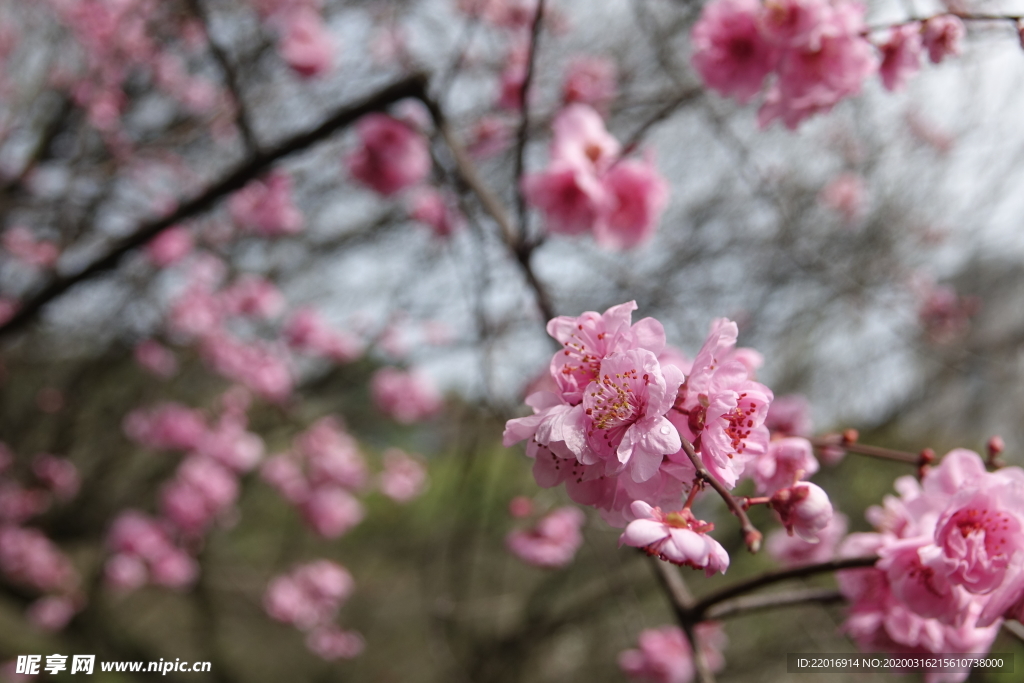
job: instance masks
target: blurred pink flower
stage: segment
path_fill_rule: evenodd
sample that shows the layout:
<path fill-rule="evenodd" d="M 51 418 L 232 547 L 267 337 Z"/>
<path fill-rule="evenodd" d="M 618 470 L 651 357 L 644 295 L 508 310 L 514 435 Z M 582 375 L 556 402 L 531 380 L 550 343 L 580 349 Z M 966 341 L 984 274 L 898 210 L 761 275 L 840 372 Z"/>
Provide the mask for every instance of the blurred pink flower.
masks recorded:
<path fill-rule="evenodd" d="M 430 171 L 431 161 L 426 140 L 422 134 L 405 123 L 385 114 L 373 113 L 362 118 L 356 126 L 361 146 L 347 158 L 346 163 L 350 173 L 360 183 L 385 196 L 393 195 L 399 191 L 422 182 Z"/>
<path fill-rule="evenodd" d="M 183 226 L 173 226 L 164 230 L 146 244 L 146 254 L 152 264 L 160 268 L 164 268 L 177 262 L 192 252 L 194 245 L 194 239 L 191 232 Z"/>
<path fill-rule="evenodd" d="M 332 67 L 335 51 L 335 42 L 319 13 L 309 8 L 301 8 L 285 15 L 282 20 L 283 26 L 283 33 L 278 49 L 282 58 L 295 72 L 304 77 L 312 77 L 328 71 Z"/>
<path fill-rule="evenodd" d="M 178 370 L 177 359 L 172 351 L 153 339 L 148 339 L 139 343 L 134 350 L 134 358 L 137 364 L 154 375 L 165 379 L 173 376 Z"/>
<path fill-rule="evenodd" d="M 439 413 L 443 407 L 443 398 L 429 376 L 415 370 L 405 371 L 391 367 L 386 367 L 375 372 L 371 380 L 371 392 L 374 402 L 378 409 L 386 415 L 403 424 L 410 424 L 431 418 Z"/>
<path fill-rule="evenodd" d="M 406 503 L 420 496 L 425 490 L 429 481 L 425 465 L 419 457 L 413 457 L 397 448 L 390 448 L 384 452 L 383 457 L 384 469 L 380 476 L 379 486 L 382 493 L 399 503 Z"/>
<path fill-rule="evenodd" d="M 506 537 L 506 545 L 510 551 L 527 564 L 545 568 L 557 568 L 566 566 L 572 561 L 583 540 L 580 530 L 586 519 L 582 511 L 575 507 L 567 506 L 555 510 L 539 520 L 533 528 L 513 530 Z"/>
<path fill-rule="evenodd" d="M 229 201 L 229 210 L 233 221 L 242 229 L 264 237 L 275 237 L 291 235 L 301 232 L 304 226 L 304 216 L 294 204 L 292 196 L 292 184 L 290 176 L 282 171 L 273 171 L 264 178 L 252 181 L 232 196 Z"/>

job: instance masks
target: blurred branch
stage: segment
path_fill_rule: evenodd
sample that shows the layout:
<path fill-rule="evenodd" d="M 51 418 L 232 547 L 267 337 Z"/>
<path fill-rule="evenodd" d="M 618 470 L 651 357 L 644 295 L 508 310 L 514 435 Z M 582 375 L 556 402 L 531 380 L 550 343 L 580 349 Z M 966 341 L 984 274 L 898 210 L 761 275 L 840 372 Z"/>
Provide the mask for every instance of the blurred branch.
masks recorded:
<path fill-rule="evenodd" d="M 0 338 L 25 326 L 49 303 L 76 285 L 109 270 L 116 268 L 125 254 L 144 245 L 165 229 L 195 216 L 209 209 L 220 199 L 242 188 L 251 180 L 266 172 L 275 163 L 285 157 L 304 150 L 352 124 L 366 114 L 383 109 L 402 99 L 425 96 L 426 75 L 414 74 L 383 88 L 358 102 L 339 109 L 316 127 L 288 138 L 271 149 L 257 154 L 164 217 L 144 223 L 133 232 L 115 243 L 106 253 L 75 273 L 57 277 L 35 294 L 29 297 L 6 323 L 0 326 Z"/>
<path fill-rule="evenodd" d="M 840 435 L 830 435 L 823 437 L 808 439 L 816 449 L 831 448 L 837 448 L 852 453 L 888 460 L 918 465 L 924 464 L 928 458 L 924 455 L 925 451 L 920 454 L 861 444 L 852 441 Z"/>
<path fill-rule="evenodd" d="M 703 618 L 713 606 L 757 589 L 783 581 L 847 569 L 872 567 L 879 559 L 875 556 L 869 557 L 845 558 L 821 563 L 781 570 L 770 571 L 726 587 L 700 599 L 693 607 L 693 612 Z"/>
<path fill-rule="evenodd" d="M 714 676 L 700 646 L 695 630 L 695 626 L 701 619 L 696 618 L 693 610 L 694 600 L 682 576 L 675 566 L 652 557 L 657 578 L 667 594 L 678 622 L 690 643 L 697 675 L 698 683 L 714 683 Z"/>
<path fill-rule="evenodd" d="M 824 588 L 810 589 L 764 595 L 746 596 L 718 604 L 707 611 L 707 618 L 712 619 L 720 619 L 743 615 L 751 612 L 814 602 L 818 603 L 839 602 L 845 599 L 839 590 Z"/>
<path fill-rule="evenodd" d="M 519 224 L 519 240 L 525 241 L 527 229 L 527 213 L 524 194 L 521 188 L 521 183 L 525 168 L 525 150 L 528 139 L 530 110 L 529 105 L 529 90 L 532 82 L 540 32 L 545 12 L 545 0 L 538 0 L 536 10 L 531 27 L 530 41 L 526 69 L 520 95 L 521 117 L 517 137 L 515 160 L 515 182 L 516 207 Z"/>
<path fill-rule="evenodd" d="M 250 155 L 259 151 L 259 144 L 254 134 L 242 94 L 237 72 L 228 56 L 211 34 L 209 16 L 203 4 L 203 0 L 186 0 L 191 11 L 203 25 L 210 51 L 224 74 L 226 85 L 232 96 L 236 110 L 236 121 L 247 150 Z"/>
<path fill-rule="evenodd" d="M 474 164 L 448 125 L 447 119 L 436 100 L 425 95 L 421 98 L 430 112 L 435 124 L 451 153 L 459 176 L 466 185 L 478 198 L 485 211 L 498 225 L 505 243 L 515 256 L 528 283 L 535 293 L 538 307 L 545 321 L 556 316 L 546 289 L 536 276 L 530 264 L 531 248 L 516 248 L 517 243 L 515 230 L 502 202 L 486 185 L 480 177 Z"/>
<path fill-rule="evenodd" d="M 750 552 L 755 553 L 759 551 L 762 539 L 762 535 L 751 522 L 744 509 L 742 504 L 733 497 L 727 488 L 708 471 L 701 459 L 695 452 L 693 445 L 686 439 L 681 437 L 683 449 L 695 468 L 700 479 L 709 484 L 721 496 L 732 513 L 740 520 L 745 542 Z"/>

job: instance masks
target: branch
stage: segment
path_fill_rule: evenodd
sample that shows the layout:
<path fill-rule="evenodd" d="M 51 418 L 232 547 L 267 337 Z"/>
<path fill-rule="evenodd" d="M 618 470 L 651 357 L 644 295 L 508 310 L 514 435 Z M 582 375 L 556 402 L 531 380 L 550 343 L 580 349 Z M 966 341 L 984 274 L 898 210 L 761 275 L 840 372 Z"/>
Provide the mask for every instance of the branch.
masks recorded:
<path fill-rule="evenodd" d="M 815 602 L 820 603 L 839 602 L 845 599 L 841 592 L 835 589 L 823 588 L 814 588 L 789 592 L 747 596 L 723 602 L 707 610 L 707 619 L 720 619 L 743 615 L 751 612 L 774 608 Z"/>
<path fill-rule="evenodd" d="M 249 181 L 267 171 L 275 163 L 283 158 L 306 149 L 353 123 L 366 114 L 383 109 L 400 100 L 411 97 L 424 98 L 426 88 L 426 75 L 415 74 L 385 87 L 357 103 L 339 109 L 317 127 L 289 138 L 268 151 L 260 152 L 166 216 L 144 223 L 128 236 L 118 241 L 103 255 L 75 273 L 57 277 L 23 303 L 15 315 L 0 327 L 0 338 L 23 327 L 47 304 L 78 284 L 116 267 L 127 253 L 145 244 L 165 229 L 195 216 L 209 209 L 220 199 L 244 187 Z"/>
<path fill-rule="evenodd" d="M 715 679 L 697 638 L 695 627 L 699 620 L 693 619 L 693 611 L 694 599 L 681 575 L 675 566 L 652 557 L 654 569 L 660 584 L 667 594 L 675 616 L 691 645 L 698 683 L 714 683 Z"/>
<path fill-rule="evenodd" d="M 521 90 L 521 118 L 517 138 L 515 161 L 515 180 L 516 206 L 519 223 L 519 238 L 525 241 L 527 225 L 527 214 L 524 195 L 521 189 L 521 182 L 525 167 L 525 148 L 528 140 L 529 124 L 529 89 L 533 79 L 534 68 L 539 37 L 545 9 L 545 0 L 538 0 L 536 12 L 532 22 L 529 49 L 526 70 Z"/>
<path fill-rule="evenodd" d="M 878 561 L 877 556 L 869 557 L 843 558 L 822 563 L 781 570 L 769 571 L 724 588 L 700 599 L 693 607 L 693 612 L 702 619 L 711 607 L 730 599 L 778 582 L 846 569 L 871 567 Z"/>
<path fill-rule="evenodd" d="M 532 249 L 516 249 L 516 235 L 515 230 L 502 202 L 487 186 L 480 177 L 474 164 L 447 124 L 447 120 L 438 102 L 429 96 L 423 95 L 421 99 L 429 110 L 435 126 L 451 152 L 459 176 L 465 184 L 478 198 L 484 210 L 498 225 L 504 242 L 516 258 L 528 283 L 535 293 L 538 307 L 546 321 L 556 316 L 546 289 L 538 279 L 533 271 L 529 261 Z"/>
<path fill-rule="evenodd" d="M 191 12 L 196 16 L 203 26 L 211 53 L 224 74 L 226 84 L 234 100 L 236 111 L 236 121 L 247 150 L 251 153 L 258 152 L 259 145 L 252 129 L 247 110 L 242 95 L 238 75 L 226 53 L 214 39 L 210 32 L 210 25 L 209 16 L 204 7 L 201 0 L 187 0 Z"/>
<path fill-rule="evenodd" d="M 839 448 L 845 451 L 877 458 L 910 464 L 921 465 L 924 457 L 923 452 L 919 454 L 880 447 L 861 444 L 844 436 L 836 435 L 831 435 L 823 437 L 812 438 L 808 439 L 816 449 L 831 448 Z"/>
<path fill-rule="evenodd" d="M 762 535 L 752 524 L 741 503 L 734 498 L 726 487 L 713 476 L 707 469 L 700 458 L 695 452 L 693 445 L 685 438 L 681 437 L 682 445 L 685 452 L 696 470 L 699 477 L 710 485 L 718 492 L 734 515 L 740 520 L 745 542 L 750 552 L 755 553 L 759 551 L 762 539 Z"/>

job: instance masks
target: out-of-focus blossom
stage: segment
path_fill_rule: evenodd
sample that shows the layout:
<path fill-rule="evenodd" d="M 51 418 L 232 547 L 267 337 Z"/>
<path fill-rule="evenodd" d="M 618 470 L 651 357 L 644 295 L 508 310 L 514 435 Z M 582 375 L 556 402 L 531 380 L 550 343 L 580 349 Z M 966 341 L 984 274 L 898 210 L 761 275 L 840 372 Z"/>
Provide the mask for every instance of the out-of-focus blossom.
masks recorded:
<path fill-rule="evenodd" d="M 173 376 L 178 370 L 177 359 L 172 351 L 153 339 L 148 339 L 139 343 L 134 350 L 134 358 L 137 364 L 154 375 L 165 379 Z"/>
<path fill-rule="evenodd" d="M 507 535 L 506 544 L 509 550 L 527 564 L 547 568 L 557 568 L 566 566 L 572 561 L 583 540 L 580 530 L 585 520 L 585 516 L 578 508 L 567 506 L 555 510 L 539 520 L 532 528 L 514 530 Z"/>
<path fill-rule="evenodd" d="M 429 377 L 418 371 L 404 371 L 397 368 L 387 367 L 376 371 L 371 380 L 371 391 L 375 405 L 385 414 L 402 424 L 410 424 L 431 418 L 440 412 L 443 406 L 443 398 Z"/>
<path fill-rule="evenodd" d="M 864 214 L 866 199 L 866 189 L 862 178 L 858 175 L 851 173 L 843 173 L 831 180 L 822 190 L 819 196 L 819 201 L 825 206 L 841 215 L 847 224 L 854 224 Z"/>
<path fill-rule="evenodd" d="M 292 196 L 292 181 L 287 173 L 280 171 L 272 171 L 265 178 L 254 180 L 233 195 L 229 201 L 229 208 L 232 219 L 241 229 L 266 237 L 275 237 L 291 235 L 301 232 L 304 226 L 304 217 L 295 205 Z"/>
<path fill-rule="evenodd" d="M 360 655 L 365 648 L 365 641 L 359 633 L 351 630 L 342 630 L 333 626 L 326 626 L 312 631 L 308 634 L 305 642 L 308 649 L 320 658 L 329 661 L 340 659 L 350 659 Z"/>
<path fill-rule="evenodd" d="M 346 161 L 350 174 L 360 183 L 385 196 L 390 196 L 405 188 L 420 184 L 429 173 L 431 162 L 426 140 L 422 134 L 405 123 L 385 114 L 373 113 L 362 118 L 356 126 L 361 145 Z"/>
<path fill-rule="evenodd" d="M 319 13 L 311 9 L 301 8 L 286 15 L 283 19 L 283 35 L 277 48 L 282 58 L 295 72 L 304 77 L 314 77 L 327 71 L 332 67 L 335 51 L 335 43 Z"/>
<path fill-rule="evenodd" d="M 742 103 L 748 102 L 759 92 L 766 77 L 774 69 L 779 57 L 779 50 L 762 36 L 759 25 L 759 16 L 762 5 L 756 0 L 716 0 L 705 5 L 700 18 L 691 31 L 691 42 L 693 46 L 693 65 L 707 85 L 724 96 L 732 96 Z"/>
<path fill-rule="evenodd" d="M 29 266 L 40 268 L 48 268 L 55 264 L 60 254 L 58 247 L 55 243 L 37 239 L 30 229 L 20 226 L 7 229 L 0 238 L 0 246 L 13 258 Z"/>
<path fill-rule="evenodd" d="M 40 482 L 60 500 L 70 500 L 78 493 L 81 483 L 78 471 L 74 464 L 69 459 L 56 457 L 48 454 L 39 454 L 33 459 L 32 466 L 33 473 Z"/>
<path fill-rule="evenodd" d="M 207 429 L 205 421 L 201 413 L 177 403 L 168 402 L 148 410 L 138 409 L 128 414 L 123 423 L 124 433 L 133 441 L 149 448 L 188 451 L 198 446 Z"/>
<path fill-rule="evenodd" d="M 922 51 L 921 25 L 917 21 L 892 28 L 887 39 L 880 47 L 882 55 L 882 61 L 879 67 L 879 73 L 885 88 L 891 91 L 897 91 L 903 89 L 908 78 L 916 73 L 920 68 L 920 59 Z"/>
<path fill-rule="evenodd" d="M 160 268 L 164 268 L 179 261 L 194 250 L 194 239 L 191 232 L 183 226 L 174 226 L 164 230 L 146 244 L 146 254 L 152 264 Z"/>
<path fill-rule="evenodd" d="M 930 61 L 937 64 L 941 62 L 946 56 L 958 56 L 961 52 L 961 41 L 966 31 L 961 19 L 951 14 L 947 14 L 929 19 L 924 23 L 923 36 L 923 45 L 927 49 Z"/>
<path fill-rule="evenodd" d="M 429 226 L 436 236 L 442 238 L 449 237 L 461 228 L 463 223 L 463 218 L 449 197 L 434 188 L 422 188 L 413 195 L 409 203 L 409 212 L 412 219 Z"/>
<path fill-rule="evenodd" d="M 689 683 L 694 680 L 696 672 L 691 645 L 682 630 L 676 626 L 667 626 L 656 629 L 645 629 L 638 638 L 638 648 L 624 651 L 619 656 L 619 667 L 632 680 L 653 683 Z M 710 669 L 717 672 L 723 668 L 725 663 L 721 652 L 726 644 L 725 635 L 720 625 L 714 622 L 702 622 L 694 630 L 702 653 Z"/>
<path fill-rule="evenodd" d="M 384 452 L 383 459 L 384 469 L 380 476 L 379 487 L 382 493 L 397 502 L 403 503 L 408 502 L 420 496 L 426 488 L 429 481 L 425 465 L 417 457 L 413 457 L 396 448 L 390 448 Z"/>

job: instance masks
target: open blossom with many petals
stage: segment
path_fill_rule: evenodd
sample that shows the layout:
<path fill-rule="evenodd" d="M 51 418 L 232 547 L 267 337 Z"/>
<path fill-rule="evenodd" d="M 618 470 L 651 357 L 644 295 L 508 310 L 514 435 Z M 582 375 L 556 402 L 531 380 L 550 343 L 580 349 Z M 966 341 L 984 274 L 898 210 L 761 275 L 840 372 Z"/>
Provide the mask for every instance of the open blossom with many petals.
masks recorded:
<path fill-rule="evenodd" d="M 628 249 L 647 242 L 651 237 L 668 202 L 669 192 L 667 183 L 649 161 L 623 160 L 615 164 L 602 178 L 610 202 L 607 218 L 594 224 L 595 241 L 601 246 L 613 250 Z"/>
<path fill-rule="evenodd" d="M 107 537 L 107 544 L 114 554 L 107 560 L 104 570 L 107 582 L 117 588 L 124 590 L 133 590 L 144 585 L 147 581 L 170 588 L 183 588 L 192 584 L 198 575 L 198 563 L 183 550 L 175 546 L 170 539 L 167 525 L 137 511 L 127 509 L 113 523 Z"/>
<path fill-rule="evenodd" d="M 706 575 L 710 576 L 717 572 L 725 573 L 729 565 L 729 556 L 721 545 L 707 534 L 715 525 L 696 519 L 688 508 L 675 512 L 666 513 L 641 501 L 636 501 L 631 506 L 632 512 L 637 519 L 629 524 L 620 538 L 620 543 L 643 549 L 650 554 L 672 563 L 705 570 Z"/>
<path fill-rule="evenodd" d="M 556 568 L 568 565 L 573 559 L 583 540 L 580 529 L 585 521 L 585 515 L 577 508 L 569 506 L 556 509 L 539 520 L 532 528 L 515 530 L 509 533 L 506 538 L 506 545 L 510 551 L 526 563 L 539 567 Z"/>
<path fill-rule="evenodd" d="M 373 113 L 362 118 L 356 127 L 362 145 L 346 161 L 350 173 L 359 182 L 382 195 L 389 196 L 423 181 L 430 169 L 431 161 L 426 140 L 423 135 L 408 124 L 385 114 Z"/>
<path fill-rule="evenodd" d="M 619 656 L 619 668 L 632 680 L 654 683 L 690 683 L 696 675 L 692 648 L 682 629 L 676 626 L 668 626 L 655 629 L 645 629 L 639 636 L 637 649 L 623 651 Z M 700 649 L 712 672 L 721 670 L 725 663 L 721 653 L 726 643 L 725 635 L 720 625 L 714 622 L 701 622 L 694 630 Z"/>
<path fill-rule="evenodd" d="M 691 371 L 670 415 L 673 422 L 698 450 L 704 464 L 712 474 L 728 487 L 733 487 L 750 462 L 765 453 L 769 442 L 769 433 L 764 423 L 773 394 L 767 387 L 750 379 L 747 365 L 732 358 L 739 329 L 734 322 L 723 318 L 713 321 L 709 335 L 694 361 Z"/>

